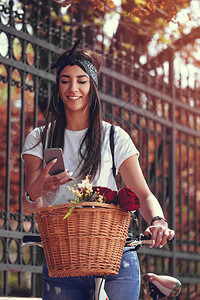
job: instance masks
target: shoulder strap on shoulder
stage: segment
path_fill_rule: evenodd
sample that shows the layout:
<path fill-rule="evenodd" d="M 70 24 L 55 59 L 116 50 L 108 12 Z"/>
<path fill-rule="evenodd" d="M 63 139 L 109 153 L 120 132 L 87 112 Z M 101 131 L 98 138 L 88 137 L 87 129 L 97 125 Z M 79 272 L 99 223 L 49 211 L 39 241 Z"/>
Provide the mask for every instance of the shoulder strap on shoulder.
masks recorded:
<path fill-rule="evenodd" d="M 110 130 L 110 146 L 112 157 L 112 166 L 113 164 L 112 169 L 114 178 L 116 179 L 116 169 L 114 159 L 114 126 L 112 123 Z"/>
<path fill-rule="evenodd" d="M 42 136 L 43 131 L 41 126 L 39 128 L 41 138 Z"/>

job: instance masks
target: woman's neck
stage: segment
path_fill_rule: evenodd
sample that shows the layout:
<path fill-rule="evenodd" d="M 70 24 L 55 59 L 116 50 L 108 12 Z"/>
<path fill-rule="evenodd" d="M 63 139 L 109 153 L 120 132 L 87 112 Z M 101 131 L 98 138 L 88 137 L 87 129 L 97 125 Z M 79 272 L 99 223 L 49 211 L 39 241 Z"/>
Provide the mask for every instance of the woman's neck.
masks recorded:
<path fill-rule="evenodd" d="M 81 113 L 81 115 L 75 114 L 71 114 L 67 116 L 66 115 L 67 124 L 66 129 L 68 129 L 72 131 L 79 131 L 85 129 L 89 127 L 89 119 L 88 117 L 84 117 Z"/>

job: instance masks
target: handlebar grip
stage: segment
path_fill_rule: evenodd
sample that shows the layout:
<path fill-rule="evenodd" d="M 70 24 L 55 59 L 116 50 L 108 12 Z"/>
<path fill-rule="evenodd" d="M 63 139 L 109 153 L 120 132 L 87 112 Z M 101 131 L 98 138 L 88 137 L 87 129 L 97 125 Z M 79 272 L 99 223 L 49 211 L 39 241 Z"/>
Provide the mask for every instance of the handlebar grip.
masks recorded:
<path fill-rule="evenodd" d="M 36 243 L 41 243 L 42 241 L 40 236 L 38 235 L 24 235 L 23 238 L 23 243 L 27 243 L 31 242 Z"/>

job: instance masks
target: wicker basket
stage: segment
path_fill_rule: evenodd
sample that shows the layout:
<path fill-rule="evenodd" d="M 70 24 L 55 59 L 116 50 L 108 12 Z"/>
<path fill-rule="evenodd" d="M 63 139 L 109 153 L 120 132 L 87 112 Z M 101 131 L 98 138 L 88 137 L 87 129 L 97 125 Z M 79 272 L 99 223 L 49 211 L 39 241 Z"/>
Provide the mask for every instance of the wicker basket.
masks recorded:
<path fill-rule="evenodd" d="M 46 259 L 49 272 L 49 276 L 54 277 L 82 276 L 89 275 L 114 275 L 118 273 L 120 266 L 121 259 L 131 218 L 129 213 L 125 212 L 115 205 L 95 202 L 84 202 L 77 206 L 69 217 L 63 220 L 63 218 L 73 204 L 71 203 L 40 208 L 36 213 L 35 219 L 37 221 L 43 244 Z"/>

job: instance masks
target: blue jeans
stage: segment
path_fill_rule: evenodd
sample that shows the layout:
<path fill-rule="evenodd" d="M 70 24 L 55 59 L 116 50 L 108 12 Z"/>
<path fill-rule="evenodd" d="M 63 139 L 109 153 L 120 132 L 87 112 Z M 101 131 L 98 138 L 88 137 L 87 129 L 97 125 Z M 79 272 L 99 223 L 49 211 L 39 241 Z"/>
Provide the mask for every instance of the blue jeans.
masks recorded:
<path fill-rule="evenodd" d="M 42 300 L 92 300 L 95 285 L 93 276 L 75 277 L 55 278 L 49 277 L 46 262 L 45 262 L 43 267 L 42 282 Z M 110 300 L 139 300 L 140 284 L 140 271 L 137 253 L 133 251 L 129 251 L 123 254 L 120 269 L 118 275 L 110 275 L 106 277 L 105 290 Z M 131 249 L 125 247 L 124 250 Z"/>

